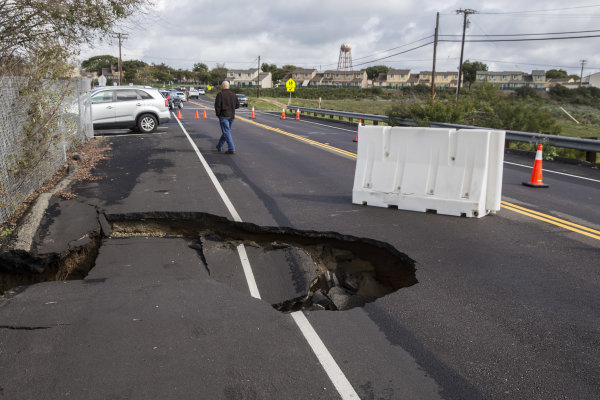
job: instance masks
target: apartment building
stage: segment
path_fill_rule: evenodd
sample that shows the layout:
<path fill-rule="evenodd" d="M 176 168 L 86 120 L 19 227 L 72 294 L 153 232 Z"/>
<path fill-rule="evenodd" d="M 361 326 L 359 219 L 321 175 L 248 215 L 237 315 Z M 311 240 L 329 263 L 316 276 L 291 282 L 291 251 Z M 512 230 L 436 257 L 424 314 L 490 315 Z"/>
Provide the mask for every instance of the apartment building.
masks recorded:
<path fill-rule="evenodd" d="M 273 88 L 272 79 L 272 72 L 262 72 L 259 74 L 257 69 L 248 69 L 246 70 L 227 70 L 227 79 L 230 83 L 230 86 L 236 86 L 240 87 L 249 86 L 257 86 L 257 76 L 260 87 L 265 88 Z"/>
<path fill-rule="evenodd" d="M 365 70 L 357 71 L 348 71 L 328 70 L 323 72 L 323 77 L 320 81 L 320 85 L 327 86 L 341 87 L 345 87 L 368 88 L 368 83 L 367 74 Z"/>
<path fill-rule="evenodd" d="M 476 76 L 476 83 L 487 83 L 495 85 L 502 89 L 517 89 L 521 87 L 530 87 L 538 89 L 543 89 L 548 87 L 545 71 L 541 70 L 533 70 L 531 74 L 518 71 L 477 71 Z"/>

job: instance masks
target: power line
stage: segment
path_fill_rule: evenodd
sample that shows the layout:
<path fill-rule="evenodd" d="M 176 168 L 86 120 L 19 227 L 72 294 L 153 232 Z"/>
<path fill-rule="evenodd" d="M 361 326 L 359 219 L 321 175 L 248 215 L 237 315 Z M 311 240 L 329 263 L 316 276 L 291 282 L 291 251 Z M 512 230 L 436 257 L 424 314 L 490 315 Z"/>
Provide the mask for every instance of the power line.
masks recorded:
<path fill-rule="evenodd" d="M 532 41 L 538 41 L 557 40 L 580 39 L 591 38 L 595 38 L 600 37 L 600 35 L 586 35 L 582 36 L 573 36 L 563 37 L 541 38 L 532 38 L 510 39 L 485 39 L 465 40 L 465 42 L 509 42 Z M 444 39 L 439 42 L 461 42 L 461 40 L 454 40 Z"/>
<path fill-rule="evenodd" d="M 578 9 L 591 8 L 600 7 L 600 4 L 596 5 L 580 6 L 572 7 L 568 7 L 552 9 L 532 10 L 517 11 L 507 12 L 481 12 L 478 14 L 495 15 L 502 15 L 525 14 L 541 12 L 561 11 Z"/>
<path fill-rule="evenodd" d="M 429 36 L 422 38 L 404 45 L 394 47 L 386 50 L 378 51 L 370 55 L 365 56 L 353 59 L 355 61 L 367 58 L 374 56 L 379 53 L 383 53 L 397 49 L 409 46 L 416 43 L 432 38 L 435 35 L 429 35 Z"/>
<path fill-rule="evenodd" d="M 552 35 L 575 34 L 600 32 L 600 30 L 585 30 L 583 31 L 570 31 L 560 32 L 538 33 L 534 33 L 512 34 L 495 34 L 473 35 L 468 35 L 465 37 L 500 37 L 523 36 L 533 36 Z M 461 35 L 438 35 L 445 37 L 457 37 Z"/>
<path fill-rule="evenodd" d="M 416 50 L 429 45 L 433 44 L 433 42 L 429 42 L 424 44 L 404 51 L 397 53 L 384 57 L 376 59 L 361 63 L 355 64 L 353 65 L 356 66 L 363 65 L 386 59 L 391 58 L 391 57 L 403 54 Z"/>

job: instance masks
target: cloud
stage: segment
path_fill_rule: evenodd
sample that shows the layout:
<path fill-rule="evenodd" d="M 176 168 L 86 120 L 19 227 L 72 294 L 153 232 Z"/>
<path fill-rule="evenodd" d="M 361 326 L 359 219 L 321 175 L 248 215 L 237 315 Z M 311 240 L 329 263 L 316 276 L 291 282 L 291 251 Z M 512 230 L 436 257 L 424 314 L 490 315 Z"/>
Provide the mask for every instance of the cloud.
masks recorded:
<path fill-rule="evenodd" d="M 140 59 L 152 63 L 164 63 L 173 67 L 189 69 L 197 62 L 203 62 L 212 68 L 218 63 L 231 68 L 250 68 L 255 66 L 260 55 L 261 61 L 279 65 L 292 64 L 303 67 L 327 69 L 336 67 L 340 44 L 345 43 L 352 45 L 352 58 L 363 62 L 391 55 L 433 41 L 436 12 L 440 12 L 440 35 L 460 35 L 462 31 L 462 16 L 455 11 L 462 8 L 475 8 L 479 13 L 470 16 L 468 35 L 494 35 L 503 34 L 557 32 L 595 29 L 600 19 L 600 7 L 578 9 L 576 5 L 552 0 L 531 0 L 526 4 L 517 0 L 478 1 L 449 1 L 431 0 L 424 3 L 413 0 L 394 2 L 387 0 L 356 1 L 352 0 L 277 2 L 262 0 L 245 3 L 202 0 L 180 0 L 176 3 L 160 0 L 154 12 L 146 16 L 129 31 L 129 37 L 124 43 L 124 59 Z M 561 41 L 496 43 L 465 43 L 465 59 L 482 60 L 495 69 L 517 69 L 525 71 L 563 66 L 572 73 L 579 73 L 579 60 L 587 58 L 589 71 L 600 70 L 600 57 L 595 50 L 600 38 Z M 431 69 L 433 49 L 430 45 L 421 49 L 374 62 L 373 65 L 381 64 L 418 71 Z M 438 70 L 457 70 L 461 43 L 441 42 L 438 47 Z M 118 54 L 118 47 L 113 43 L 84 51 L 82 59 L 99 54 Z M 562 8 L 570 10 L 546 11 Z"/>

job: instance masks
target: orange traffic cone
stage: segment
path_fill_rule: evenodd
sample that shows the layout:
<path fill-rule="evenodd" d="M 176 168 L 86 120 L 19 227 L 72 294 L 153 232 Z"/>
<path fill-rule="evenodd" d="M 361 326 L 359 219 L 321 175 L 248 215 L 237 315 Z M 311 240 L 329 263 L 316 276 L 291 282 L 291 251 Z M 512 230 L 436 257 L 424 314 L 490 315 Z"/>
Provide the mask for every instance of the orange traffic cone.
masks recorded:
<path fill-rule="evenodd" d="M 204 109 L 202 119 L 207 119 L 206 109 L 205 111 Z"/>
<path fill-rule="evenodd" d="M 281 119 L 285 120 L 285 109 L 282 109 L 282 112 Z"/>
<path fill-rule="evenodd" d="M 523 181 L 523 185 L 531 187 L 541 188 L 545 188 L 549 187 L 548 185 L 543 183 L 542 176 L 542 157 L 543 149 L 542 144 L 538 144 L 532 175 L 529 183 Z"/>
<path fill-rule="evenodd" d="M 296 120 L 300 120 L 300 111 L 298 107 L 297 109 L 296 116 Z"/>
<path fill-rule="evenodd" d="M 195 117 L 195 119 L 199 119 L 200 118 L 199 115 L 198 110 L 196 110 Z"/>
<path fill-rule="evenodd" d="M 177 116 L 178 119 L 182 119 L 181 113 L 179 109 L 178 111 Z"/>
<path fill-rule="evenodd" d="M 358 142 L 358 131 L 361 124 L 362 126 L 362 119 L 359 119 L 359 122 L 357 128 L 356 139 L 353 140 L 353 142 Z"/>
<path fill-rule="evenodd" d="M 255 119 L 255 110 L 253 105 L 250 118 L 253 119 Z"/>

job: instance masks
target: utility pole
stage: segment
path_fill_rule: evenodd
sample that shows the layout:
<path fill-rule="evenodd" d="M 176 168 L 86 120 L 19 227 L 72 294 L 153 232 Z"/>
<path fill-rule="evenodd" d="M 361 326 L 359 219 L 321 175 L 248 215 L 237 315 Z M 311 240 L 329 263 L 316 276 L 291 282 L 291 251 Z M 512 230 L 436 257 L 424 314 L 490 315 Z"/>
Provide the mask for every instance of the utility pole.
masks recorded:
<path fill-rule="evenodd" d="M 260 56 L 258 56 L 258 60 L 257 79 L 257 98 L 260 97 Z"/>
<path fill-rule="evenodd" d="M 431 91 L 431 96 L 433 100 L 435 97 L 435 84 L 436 62 L 436 52 L 438 41 L 439 19 L 439 12 L 437 12 L 436 21 L 435 33 L 434 37 L 433 58 L 432 74 Z"/>
<path fill-rule="evenodd" d="M 127 39 L 127 34 L 120 33 L 116 33 L 114 37 L 118 38 L 119 44 L 119 66 L 118 64 L 119 72 L 119 85 L 122 85 L 123 80 L 122 61 L 122 39 Z"/>
<path fill-rule="evenodd" d="M 580 60 L 581 64 L 581 72 L 579 85 L 581 88 L 582 84 L 583 74 L 584 66 L 587 61 L 588 60 Z"/>
<path fill-rule="evenodd" d="M 463 24 L 463 29 L 460 60 L 459 68 L 458 81 L 456 95 L 457 100 L 460 93 L 460 90 L 462 78 L 462 66 L 463 62 L 464 46 L 466 30 L 468 15 L 476 13 L 476 11 L 472 9 L 461 9 L 456 11 L 457 14 L 462 13 L 464 17 Z"/>

